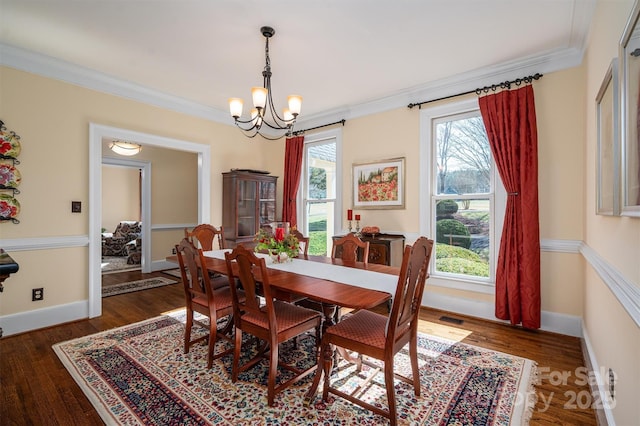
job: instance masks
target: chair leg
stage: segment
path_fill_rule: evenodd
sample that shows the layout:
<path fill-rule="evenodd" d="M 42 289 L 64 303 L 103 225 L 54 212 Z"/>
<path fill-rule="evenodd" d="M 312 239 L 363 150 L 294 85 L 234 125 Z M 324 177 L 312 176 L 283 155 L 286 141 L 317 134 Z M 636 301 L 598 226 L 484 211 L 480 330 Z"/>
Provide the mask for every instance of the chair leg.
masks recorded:
<path fill-rule="evenodd" d="M 242 339 L 242 330 L 236 327 L 235 332 L 234 353 L 232 369 L 232 382 L 236 382 L 238 377 L 239 363 Z"/>
<path fill-rule="evenodd" d="M 269 369 L 268 384 L 268 405 L 273 407 L 275 397 L 276 377 L 277 373 L 278 361 L 278 345 L 277 341 L 273 341 L 275 342 L 271 342 L 270 353 Z"/>
<path fill-rule="evenodd" d="M 215 346 L 216 341 L 217 337 L 217 323 L 215 313 L 210 318 L 210 326 L 208 344 L 208 350 L 207 369 L 211 369 L 212 365 Z"/>
<path fill-rule="evenodd" d="M 388 405 L 390 422 L 391 426 L 395 426 L 397 421 L 396 405 L 395 396 L 394 379 L 394 375 L 393 362 L 386 362 L 386 360 L 384 364 L 385 374 L 385 388 L 386 386 Z"/>
<path fill-rule="evenodd" d="M 187 314 L 185 327 L 184 342 L 184 352 L 185 354 L 189 352 L 190 341 L 191 337 L 191 332 L 193 324 L 193 311 L 187 309 Z"/>
<path fill-rule="evenodd" d="M 412 374 L 414 389 L 415 396 L 420 397 L 420 379 L 418 363 L 417 350 L 417 334 L 413 334 L 411 338 L 409 346 L 409 354 L 411 362 Z"/>

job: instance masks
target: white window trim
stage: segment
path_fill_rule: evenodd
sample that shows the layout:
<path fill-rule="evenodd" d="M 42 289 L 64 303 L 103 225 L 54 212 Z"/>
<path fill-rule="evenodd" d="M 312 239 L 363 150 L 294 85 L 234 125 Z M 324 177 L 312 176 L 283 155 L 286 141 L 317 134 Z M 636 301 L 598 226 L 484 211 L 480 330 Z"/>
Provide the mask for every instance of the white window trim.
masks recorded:
<path fill-rule="evenodd" d="M 423 107 L 420 112 L 420 198 L 419 202 L 420 234 L 431 236 L 435 239 L 435 230 L 432 219 L 433 215 L 431 202 L 433 185 L 432 161 L 433 143 L 432 121 L 441 117 L 479 110 L 478 100 L 474 98 L 431 107 Z M 434 271 L 435 255 L 432 259 L 431 274 L 428 284 L 453 289 L 471 291 L 489 294 L 495 294 L 495 264 L 498 256 L 506 203 L 506 192 L 495 167 L 492 178 L 495 184 L 494 189 L 493 235 L 491 235 L 490 241 L 493 258 L 491 276 L 492 280 L 474 280 L 464 276 L 456 277 L 439 275 Z"/>
<path fill-rule="evenodd" d="M 342 232 L 342 221 L 340 212 L 342 212 L 342 198 L 344 179 L 343 181 L 342 140 L 342 129 L 336 129 L 328 130 L 312 134 L 305 135 L 304 145 L 327 141 L 334 138 L 336 145 L 336 198 L 334 206 L 334 214 L 336 219 L 334 222 L 333 236 Z M 297 205 L 301 207 L 305 206 L 304 194 L 305 188 L 303 182 L 307 167 L 306 154 L 306 145 L 303 157 L 303 166 L 301 170 L 300 184 L 297 195 Z M 297 208 L 297 222 L 306 225 L 303 215 L 303 208 Z"/>

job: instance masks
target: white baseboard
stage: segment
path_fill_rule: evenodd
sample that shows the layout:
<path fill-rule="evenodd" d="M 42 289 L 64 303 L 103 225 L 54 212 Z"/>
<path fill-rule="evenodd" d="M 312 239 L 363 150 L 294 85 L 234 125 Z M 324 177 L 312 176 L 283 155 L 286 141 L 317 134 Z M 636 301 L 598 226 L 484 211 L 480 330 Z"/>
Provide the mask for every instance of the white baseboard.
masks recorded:
<path fill-rule="evenodd" d="M 612 404 L 608 398 L 608 386 L 603 374 L 607 374 L 606 368 L 602 366 L 598 363 L 586 329 L 583 328 L 583 335 L 582 344 L 585 361 L 586 366 L 595 380 L 590 380 L 591 395 L 600 395 L 597 399 L 598 403 L 595 409 L 596 415 L 598 420 L 598 424 L 611 426 L 615 426 L 615 422 L 612 410 Z"/>
<path fill-rule="evenodd" d="M 446 311 L 493 321 L 508 323 L 495 317 L 494 304 L 492 303 L 469 299 L 448 296 L 430 292 L 425 294 L 424 300 L 427 302 L 425 306 Z M 582 322 L 581 317 L 557 313 L 542 311 L 541 316 L 541 330 L 578 337 L 582 337 Z"/>
<path fill-rule="evenodd" d="M 153 261 L 151 265 L 151 269 L 153 272 L 162 270 L 179 268 L 179 266 L 177 263 L 171 262 L 164 260 L 160 260 L 158 261 Z"/>
<path fill-rule="evenodd" d="M 88 300 L 84 300 L 66 304 L 7 315 L 0 317 L 0 328 L 2 326 L 3 336 L 7 336 L 30 331 L 69 322 L 89 318 Z"/>

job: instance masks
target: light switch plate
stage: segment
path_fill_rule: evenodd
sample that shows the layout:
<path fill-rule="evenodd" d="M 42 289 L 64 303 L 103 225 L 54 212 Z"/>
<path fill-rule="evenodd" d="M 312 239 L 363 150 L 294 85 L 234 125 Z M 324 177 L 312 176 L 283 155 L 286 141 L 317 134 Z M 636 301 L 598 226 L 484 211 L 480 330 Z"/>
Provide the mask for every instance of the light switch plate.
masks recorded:
<path fill-rule="evenodd" d="M 81 211 L 81 202 L 79 201 L 72 201 L 71 204 L 71 212 L 74 213 L 80 213 Z"/>

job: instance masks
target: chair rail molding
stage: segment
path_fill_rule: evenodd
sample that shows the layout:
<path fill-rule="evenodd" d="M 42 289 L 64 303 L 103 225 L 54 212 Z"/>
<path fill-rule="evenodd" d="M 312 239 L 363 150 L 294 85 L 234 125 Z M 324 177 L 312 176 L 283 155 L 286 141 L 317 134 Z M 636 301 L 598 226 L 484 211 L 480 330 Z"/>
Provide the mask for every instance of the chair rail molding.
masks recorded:
<path fill-rule="evenodd" d="M 22 251 L 41 250 L 63 248 L 89 246 L 89 235 L 79 235 L 77 236 L 67 236 L 41 237 L 14 239 L 0 239 L 0 245 L 6 252 L 17 251 Z"/>
<path fill-rule="evenodd" d="M 640 287 L 629 280 L 620 273 L 614 266 L 610 264 L 592 248 L 583 243 L 581 250 L 583 256 L 600 277 L 634 321 L 639 328 L 640 326 Z"/>

